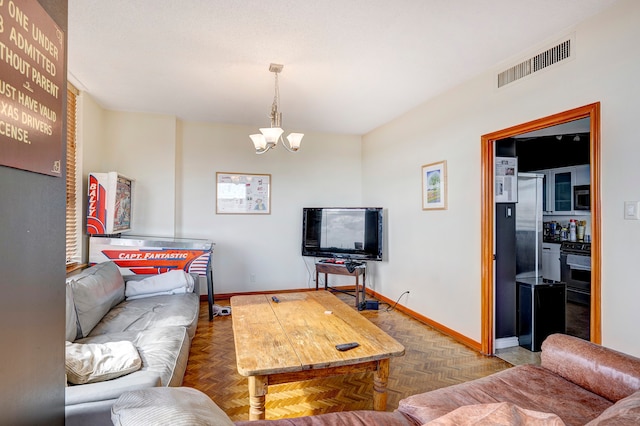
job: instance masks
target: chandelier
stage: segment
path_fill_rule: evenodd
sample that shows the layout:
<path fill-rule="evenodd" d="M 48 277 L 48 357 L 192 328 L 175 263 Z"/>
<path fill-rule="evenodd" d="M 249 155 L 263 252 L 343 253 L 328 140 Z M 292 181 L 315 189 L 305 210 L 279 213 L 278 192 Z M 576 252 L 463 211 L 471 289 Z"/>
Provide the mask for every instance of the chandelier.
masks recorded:
<path fill-rule="evenodd" d="M 282 141 L 282 145 L 290 152 L 298 151 L 302 139 L 305 134 L 299 133 L 291 133 L 287 136 L 288 144 L 283 140 L 282 135 L 284 132 L 281 126 L 282 113 L 278 111 L 279 103 L 279 93 L 278 74 L 283 70 L 283 65 L 271 63 L 268 71 L 275 73 L 275 92 L 270 114 L 270 128 L 259 128 L 261 134 L 252 134 L 250 137 L 256 149 L 256 154 L 262 154 L 277 146 L 279 141 Z"/>

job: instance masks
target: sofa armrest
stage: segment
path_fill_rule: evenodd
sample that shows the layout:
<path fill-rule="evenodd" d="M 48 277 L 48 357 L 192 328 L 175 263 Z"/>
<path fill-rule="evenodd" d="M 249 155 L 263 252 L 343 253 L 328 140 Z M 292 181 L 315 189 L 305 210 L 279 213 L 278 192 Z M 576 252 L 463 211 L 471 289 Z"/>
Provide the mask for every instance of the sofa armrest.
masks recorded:
<path fill-rule="evenodd" d="M 69 406 L 91 402 L 117 399 L 123 392 L 154 387 L 161 386 L 160 376 L 156 373 L 148 371 L 139 371 L 111 380 L 100 382 L 65 387 L 65 405 Z"/>
<path fill-rule="evenodd" d="M 113 426 L 111 419 L 111 408 L 118 399 L 114 399 L 110 400 L 98 401 L 73 405 L 65 407 L 65 426 L 84 426 L 88 425 L 95 426 Z"/>
<path fill-rule="evenodd" d="M 541 360 L 541 366 L 576 384 L 613 402 L 620 400 L 640 389 L 640 359 L 572 336 L 561 334 L 553 334 L 546 338 L 542 345 Z"/>
<path fill-rule="evenodd" d="M 110 413 L 112 405 L 123 392 L 161 386 L 161 380 L 159 374 L 148 371 L 139 371 L 108 381 L 65 387 L 65 426 L 83 426 L 89 424 L 97 426 L 112 425 Z"/>

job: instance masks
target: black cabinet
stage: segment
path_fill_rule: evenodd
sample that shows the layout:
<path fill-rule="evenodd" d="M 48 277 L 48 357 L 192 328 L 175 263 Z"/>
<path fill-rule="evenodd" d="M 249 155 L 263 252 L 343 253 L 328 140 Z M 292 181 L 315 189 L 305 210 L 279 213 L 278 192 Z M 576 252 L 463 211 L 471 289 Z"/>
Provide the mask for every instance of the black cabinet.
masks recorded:
<path fill-rule="evenodd" d="M 545 338 L 554 333 L 566 333 L 566 287 L 565 283 L 539 278 L 535 279 L 517 280 L 517 295 L 518 303 L 517 324 L 519 345 L 531 351 L 541 351 L 541 345 Z"/>
<path fill-rule="evenodd" d="M 496 251 L 495 270 L 495 331 L 497 339 L 506 338 L 511 338 L 516 335 L 516 308 L 517 304 L 516 293 L 516 230 L 515 223 L 516 207 L 515 203 L 499 203 L 495 204 L 496 212 L 496 220 L 495 247 Z"/>

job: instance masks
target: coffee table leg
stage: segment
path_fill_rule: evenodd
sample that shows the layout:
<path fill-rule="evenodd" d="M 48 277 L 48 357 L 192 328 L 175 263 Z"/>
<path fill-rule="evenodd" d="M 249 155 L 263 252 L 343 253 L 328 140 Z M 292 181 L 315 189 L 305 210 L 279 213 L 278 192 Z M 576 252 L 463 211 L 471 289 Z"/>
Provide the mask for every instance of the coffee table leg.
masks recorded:
<path fill-rule="evenodd" d="M 250 401 L 249 420 L 261 420 L 265 419 L 265 397 L 267 393 L 268 382 L 266 376 L 250 376 L 248 378 Z"/>
<path fill-rule="evenodd" d="M 378 369 L 374 372 L 373 407 L 375 411 L 385 411 L 387 403 L 387 385 L 389 373 L 389 359 L 378 360 Z"/>

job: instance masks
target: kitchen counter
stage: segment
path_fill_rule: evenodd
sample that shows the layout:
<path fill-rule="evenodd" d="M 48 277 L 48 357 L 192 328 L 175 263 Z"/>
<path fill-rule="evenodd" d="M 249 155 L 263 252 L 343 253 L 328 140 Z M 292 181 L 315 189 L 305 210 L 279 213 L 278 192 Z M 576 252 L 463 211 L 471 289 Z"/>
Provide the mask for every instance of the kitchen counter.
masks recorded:
<path fill-rule="evenodd" d="M 560 238 L 543 238 L 543 243 L 547 243 L 560 244 L 563 242 Z"/>
<path fill-rule="evenodd" d="M 540 277 L 516 277 L 516 282 L 519 283 L 535 286 L 536 285 L 558 285 L 563 284 L 561 285 L 566 285 L 566 283 L 559 281 L 544 278 Z"/>

